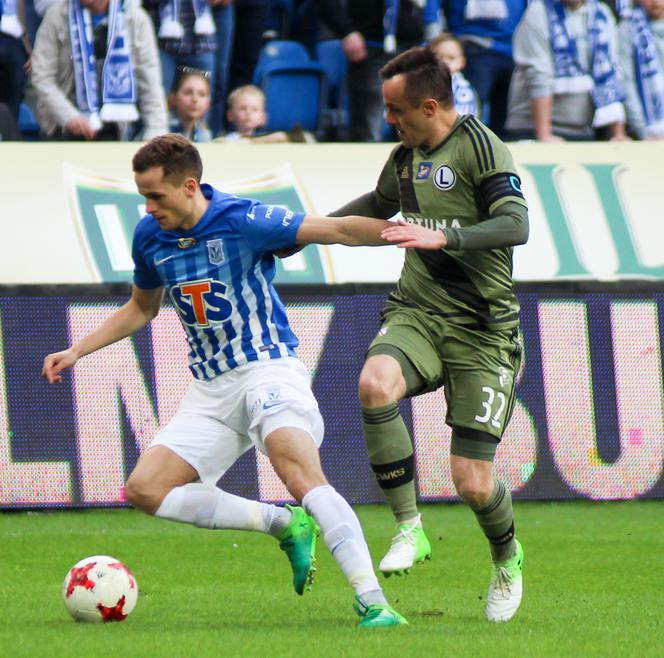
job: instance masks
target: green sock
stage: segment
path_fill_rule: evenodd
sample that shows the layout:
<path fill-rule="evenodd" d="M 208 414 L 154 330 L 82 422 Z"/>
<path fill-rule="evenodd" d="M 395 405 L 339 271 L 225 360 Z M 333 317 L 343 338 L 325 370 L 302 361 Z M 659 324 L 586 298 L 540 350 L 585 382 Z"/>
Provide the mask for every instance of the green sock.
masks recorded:
<path fill-rule="evenodd" d="M 417 516 L 416 494 L 414 478 L 414 459 L 412 443 L 407 429 L 399 411 L 397 402 L 382 407 L 362 409 L 364 437 L 368 452 L 369 460 L 378 482 L 395 516 L 397 524 Z"/>
<path fill-rule="evenodd" d="M 494 479 L 494 490 L 487 504 L 480 509 L 473 509 L 477 519 L 485 535 L 489 540 L 492 557 L 494 562 L 502 562 L 507 560 L 515 554 L 516 550 L 512 504 L 510 493 L 502 482 Z"/>

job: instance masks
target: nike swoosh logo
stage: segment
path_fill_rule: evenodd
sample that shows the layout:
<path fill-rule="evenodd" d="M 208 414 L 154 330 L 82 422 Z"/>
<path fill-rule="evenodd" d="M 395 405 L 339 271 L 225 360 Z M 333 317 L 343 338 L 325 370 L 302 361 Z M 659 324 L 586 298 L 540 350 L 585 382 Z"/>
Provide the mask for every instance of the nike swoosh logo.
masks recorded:
<path fill-rule="evenodd" d="M 175 258 L 175 255 L 170 255 L 161 259 L 155 259 L 154 262 L 155 266 L 158 266 L 166 262 L 171 259 Z"/>
<path fill-rule="evenodd" d="M 268 401 L 263 404 L 263 409 L 266 410 L 277 406 L 286 404 L 288 402 L 283 400 L 282 400 L 279 400 L 275 401 Z"/>

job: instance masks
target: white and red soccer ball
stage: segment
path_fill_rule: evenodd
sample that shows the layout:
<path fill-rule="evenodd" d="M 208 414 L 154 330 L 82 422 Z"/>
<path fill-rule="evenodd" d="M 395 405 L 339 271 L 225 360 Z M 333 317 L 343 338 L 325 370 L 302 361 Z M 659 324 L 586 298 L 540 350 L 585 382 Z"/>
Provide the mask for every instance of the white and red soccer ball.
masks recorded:
<path fill-rule="evenodd" d="M 99 622 L 122 621 L 131 613 L 135 606 L 138 594 L 138 586 L 135 578 L 131 572 L 121 561 L 107 555 L 96 555 L 79 560 L 67 573 L 62 588 L 62 593 L 65 605 L 72 616 L 78 621 Z"/>

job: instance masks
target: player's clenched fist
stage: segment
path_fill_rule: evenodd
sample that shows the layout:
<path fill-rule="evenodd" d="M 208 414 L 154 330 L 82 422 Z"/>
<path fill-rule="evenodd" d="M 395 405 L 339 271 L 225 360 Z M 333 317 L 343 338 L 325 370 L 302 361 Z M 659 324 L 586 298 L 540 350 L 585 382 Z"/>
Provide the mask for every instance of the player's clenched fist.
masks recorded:
<path fill-rule="evenodd" d="M 46 378 L 49 383 L 56 383 L 62 381 L 62 376 L 59 374 L 64 370 L 73 367 L 77 361 L 77 357 L 71 349 L 51 354 L 45 357 L 42 372 L 42 376 Z"/>

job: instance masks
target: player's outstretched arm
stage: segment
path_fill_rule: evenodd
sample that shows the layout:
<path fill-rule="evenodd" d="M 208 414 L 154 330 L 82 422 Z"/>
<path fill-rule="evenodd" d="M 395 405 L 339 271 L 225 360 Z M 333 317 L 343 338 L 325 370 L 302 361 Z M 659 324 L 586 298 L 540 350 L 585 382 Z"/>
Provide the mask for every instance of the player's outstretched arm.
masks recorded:
<path fill-rule="evenodd" d="M 330 217 L 319 217 L 307 215 L 298 229 L 296 240 L 296 244 L 341 244 L 349 246 L 374 246 L 387 244 L 386 240 L 381 237 L 381 233 L 385 227 L 385 220 L 358 216 L 350 216 L 334 218 Z"/>
<path fill-rule="evenodd" d="M 66 350 L 46 356 L 43 364 L 42 375 L 50 383 L 56 383 L 62 381 L 62 371 L 73 367 L 80 358 L 112 343 L 133 334 L 144 326 L 158 314 L 163 297 L 163 288 L 144 290 L 133 285 L 131 298 L 103 323 L 100 327 L 77 343 Z"/>

